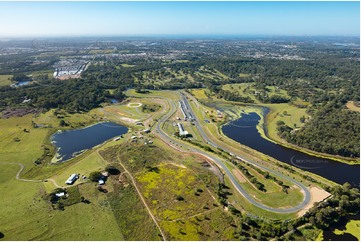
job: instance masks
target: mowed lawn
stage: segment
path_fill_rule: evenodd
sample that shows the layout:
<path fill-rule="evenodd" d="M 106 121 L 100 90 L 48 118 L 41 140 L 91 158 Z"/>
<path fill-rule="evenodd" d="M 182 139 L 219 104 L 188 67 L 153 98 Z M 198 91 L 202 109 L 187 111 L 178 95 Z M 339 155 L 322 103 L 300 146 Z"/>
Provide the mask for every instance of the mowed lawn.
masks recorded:
<path fill-rule="evenodd" d="M 307 119 L 309 115 L 306 112 L 307 108 L 299 108 L 295 106 L 291 105 L 287 103 L 282 103 L 284 104 L 262 104 L 262 106 L 266 106 L 266 107 L 270 108 L 270 111 L 266 118 L 266 125 L 268 132 L 269 137 L 277 141 L 281 141 L 281 139 L 277 134 L 277 121 L 281 121 L 285 122 L 285 124 L 292 128 L 299 128 L 303 126 L 304 124 L 299 119 L 303 116 Z"/>
<path fill-rule="evenodd" d="M 122 236 L 120 233 L 112 213 L 97 205 L 96 201 L 91 200 L 91 204 L 79 203 L 65 208 L 65 211 L 52 210 L 48 203 L 40 197 L 44 194 L 44 188 L 42 183 L 26 182 L 19 181 L 15 179 L 15 175 L 20 167 L 16 165 L 10 165 L 0 164 L 0 189 L 2 193 L 2 199 L 0 199 L 0 215 L 1 232 L 5 235 L 4 240 L 122 240 Z M 90 195 L 84 194 L 87 199 Z M 91 189 L 85 189 L 86 192 Z"/>

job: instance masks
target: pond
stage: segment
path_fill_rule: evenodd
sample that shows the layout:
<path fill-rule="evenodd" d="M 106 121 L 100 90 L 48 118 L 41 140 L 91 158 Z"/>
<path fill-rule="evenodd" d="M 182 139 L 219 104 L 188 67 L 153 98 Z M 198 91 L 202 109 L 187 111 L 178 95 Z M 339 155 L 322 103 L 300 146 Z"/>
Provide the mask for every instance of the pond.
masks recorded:
<path fill-rule="evenodd" d="M 88 149 L 90 149 L 97 145 L 101 144 L 106 141 L 117 136 L 124 134 L 128 132 L 128 128 L 111 122 L 102 122 L 85 128 L 72 130 L 62 131 L 55 133 L 51 138 L 52 143 L 58 148 L 57 157 L 60 162 L 63 162 L 70 159 Z"/>
<path fill-rule="evenodd" d="M 305 153 L 276 144 L 262 137 L 256 127 L 260 120 L 260 117 L 257 113 L 253 112 L 248 114 L 242 114 L 242 117 L 229 123 L 221 128 L 223 133 L 230 138 L 240 143 L 274 158 L 280 161 L 310 172 L 314 173 L 337 183 L 342 184 L 348 182 L 354 186 L 360 187 L 360 169 L 359 165 L 350 165 L 328 159 L 316 157 Z"/>
<path fill-rule="evenodd" d="M 19 82 L 11 84 L 10 86 L 13 87 L 17 87 L 24 86 L 30 84 L 30 81 L 19 81 Z"/>

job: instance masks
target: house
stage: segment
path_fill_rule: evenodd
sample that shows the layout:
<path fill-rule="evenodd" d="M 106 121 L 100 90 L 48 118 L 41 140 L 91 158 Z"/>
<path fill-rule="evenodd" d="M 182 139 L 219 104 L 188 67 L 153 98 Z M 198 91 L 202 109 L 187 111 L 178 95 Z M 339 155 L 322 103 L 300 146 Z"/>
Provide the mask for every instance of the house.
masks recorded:
<path fill-rule="evenodd" d="M 67 180 L 65 183 L 68 185 L 71 185 L 80 177 L 76 174 L 72 174 Z"/>
<path fill-rule="evenodd" d="M 100 185 L 104 185 L 105 183 L 105 181 L 103 180 L 99 180 L 98 183 Z"/>

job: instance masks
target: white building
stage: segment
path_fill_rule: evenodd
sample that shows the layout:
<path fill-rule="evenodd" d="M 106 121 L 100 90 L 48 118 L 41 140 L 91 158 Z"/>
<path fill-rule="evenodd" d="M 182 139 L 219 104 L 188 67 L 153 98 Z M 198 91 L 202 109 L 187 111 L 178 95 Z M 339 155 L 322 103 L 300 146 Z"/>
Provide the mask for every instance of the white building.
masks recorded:
<path fill-rule="evenodd" d="M 77 174 L 72 174 L 65 183 L 68 185 L 71 185 L 79 178 Z"/>
<path fill-rule="evenodd" d="M 182 125 L 183 124 L 177 123 L 179 130 L 179 135 L 182 136 L 187 136 L 188 134 L 188 132 L 184 130 L 184 129 Z"/>

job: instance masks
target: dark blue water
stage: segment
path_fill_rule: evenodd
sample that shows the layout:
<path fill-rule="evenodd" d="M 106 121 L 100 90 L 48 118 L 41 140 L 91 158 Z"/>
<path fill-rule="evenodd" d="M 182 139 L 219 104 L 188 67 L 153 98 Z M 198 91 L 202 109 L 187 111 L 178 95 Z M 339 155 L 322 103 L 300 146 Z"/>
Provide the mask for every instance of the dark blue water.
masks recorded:
<path fill-rule="evenodd" d="M 354 186 L 360 187 L 360 169 L 359 165 L 349 165 L 328 159 L 320 158 L 295 150 L 281 146 L 263 138 L 259 133 L 256 127 L 259 122 L 260 118 L 258 114 L 253 112 L 249 114 L 242 114 L 241 118 L 237 119 L 222 127 L 223 133 L 230 138 L 240 143 L 274 158 L 278 160 L 299 168 L 319 175 L 334 182 L 341 184 L 348 182 Z"/>
<path fill-rule="evenodd" d="M 72 158 L 76 155 L 87 149 L 89 149 L 104 142 L 105 141 L 117 136 L 124 134 L 128 132 L 128 128 L 114 123 L 108 122 L 99 123 L 98 124 L 81 129 L 71 130 L 60 132 L 55 133 L 51 138 L 56 147 L 59 148 L 58 153 L 61 156 L 60 161 L 62 162 Z"/>

